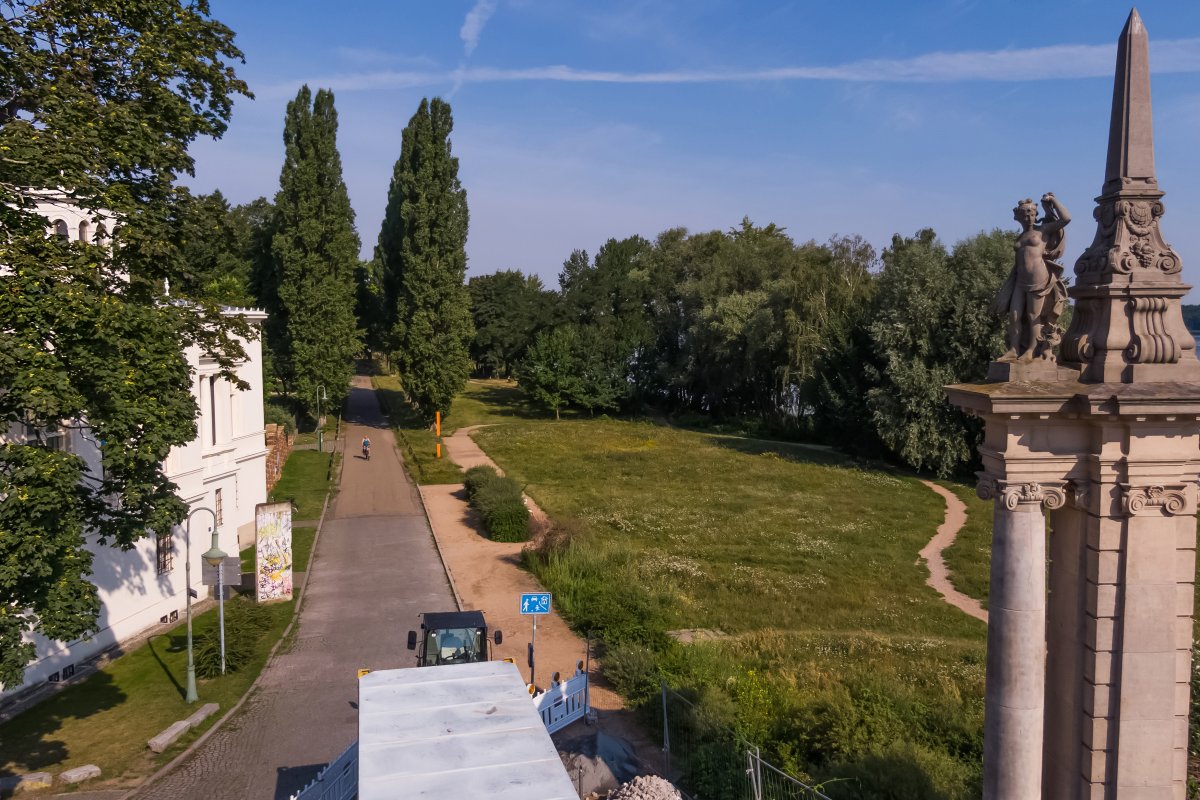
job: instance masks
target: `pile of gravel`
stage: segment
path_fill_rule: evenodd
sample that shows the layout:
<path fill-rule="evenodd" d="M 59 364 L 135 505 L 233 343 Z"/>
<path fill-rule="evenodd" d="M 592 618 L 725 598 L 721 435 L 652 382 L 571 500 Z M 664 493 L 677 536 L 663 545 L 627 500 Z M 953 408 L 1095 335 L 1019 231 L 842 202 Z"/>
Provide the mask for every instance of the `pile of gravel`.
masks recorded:
<path fill-rule="evenodd" d="M 650 775 L 642 775 L 634 778 L 609 794 L 609 800 L 681 800 L 681 795 L 670 782 L 658 776 Z"/>

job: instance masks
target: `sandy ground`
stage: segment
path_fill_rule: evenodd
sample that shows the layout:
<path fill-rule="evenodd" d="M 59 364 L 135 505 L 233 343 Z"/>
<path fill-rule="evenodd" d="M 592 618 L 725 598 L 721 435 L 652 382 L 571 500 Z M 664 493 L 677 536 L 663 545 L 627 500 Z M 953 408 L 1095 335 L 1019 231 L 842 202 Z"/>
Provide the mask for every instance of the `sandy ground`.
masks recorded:
<path fill-rule="evenodd" d="M 949 604 L 986 623 L 988 619 L 988 613 L 982 607 L 979 601 L 959 592 L 951 582 L 948 569 L 942 557 L 943 551 L 953 544 L 958 533 L 965 524 L 967 518 L 966 507 L 953 493 L 941 486 L 926 480 L 921 480 L 924 485 L 942 497 L 946 503 L 946 511 L 943 524 L 939 527 L 936 534 L 919 554 L 925 561 L 931 574 L 926 583 L 940 593 Z"/>

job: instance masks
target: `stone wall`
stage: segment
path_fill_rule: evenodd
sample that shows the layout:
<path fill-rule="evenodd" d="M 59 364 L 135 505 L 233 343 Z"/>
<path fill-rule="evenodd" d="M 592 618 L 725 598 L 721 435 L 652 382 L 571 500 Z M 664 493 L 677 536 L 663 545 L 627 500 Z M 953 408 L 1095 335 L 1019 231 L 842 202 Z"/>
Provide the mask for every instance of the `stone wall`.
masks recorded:
<path fill-rule="evenodd" d="M 265 425 L 265 437 L 267 449 L 266 468 L 266 486 L 268 493 L 272 490 L 280 478 L 283 467 L 292 449 L 294 436 L 289 437 L 282 426 L 270 423 Z"/>

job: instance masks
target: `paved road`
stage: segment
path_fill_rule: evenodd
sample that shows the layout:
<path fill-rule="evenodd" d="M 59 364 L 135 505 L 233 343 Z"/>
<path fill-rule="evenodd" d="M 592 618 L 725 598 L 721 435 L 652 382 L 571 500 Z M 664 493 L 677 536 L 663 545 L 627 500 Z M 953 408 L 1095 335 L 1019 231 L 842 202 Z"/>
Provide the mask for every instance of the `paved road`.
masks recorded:
<path fill-rule="evenodd" d="M 425 610 L 453 610 L 454 602 L 416 490 L 404 471 L 391 431 L 387 428 L 368 378 L 358 376 L 348 399 L 343 436 L 346 457 L 340 483 L 340 492 L 320 534 L 294 646 L 278 655 L 264 672 L 262 682 L 239 713 L 180 766 L 135 796 L 140 800 L 254 800 L 269 798 L 285 800 L 357 737 L 357 669 L 410 666 L 411 654 L 404 648 L 408 629 L 416 628 L 416 615 Z M 368 434 L 373 444 L 371 462 L 363 461 L 357 444 Z"/>

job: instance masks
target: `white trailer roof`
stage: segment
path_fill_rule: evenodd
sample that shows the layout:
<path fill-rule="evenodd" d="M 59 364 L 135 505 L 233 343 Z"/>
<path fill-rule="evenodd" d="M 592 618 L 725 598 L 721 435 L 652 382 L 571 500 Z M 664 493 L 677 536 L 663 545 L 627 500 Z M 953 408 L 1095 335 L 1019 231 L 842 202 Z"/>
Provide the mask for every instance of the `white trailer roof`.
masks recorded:
<path fill-rule="evenodd" d="M 577 794 L 514 663 L 484 662 L 370 672 L 359 680 L 359 800 L 393 800 L 397 798 L 488 798 L 492 800 L 577 800 Z"/>

